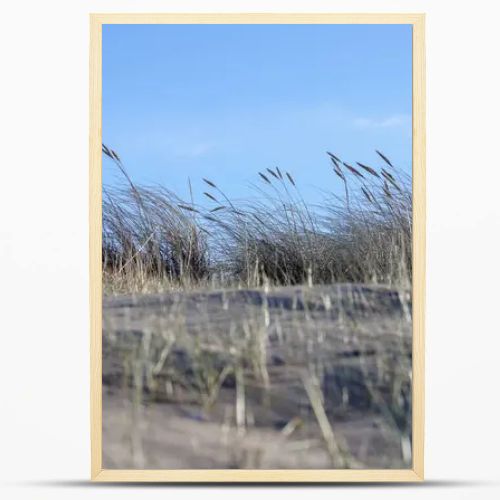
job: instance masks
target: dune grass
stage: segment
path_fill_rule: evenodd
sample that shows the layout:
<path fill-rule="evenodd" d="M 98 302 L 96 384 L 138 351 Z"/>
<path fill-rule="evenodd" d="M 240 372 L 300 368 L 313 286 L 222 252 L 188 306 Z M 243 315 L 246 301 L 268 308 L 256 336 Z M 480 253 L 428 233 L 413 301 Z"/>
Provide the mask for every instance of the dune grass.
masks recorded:
<path fill-rule="evenodd" d="M 234 200 L 219 188 L 215 179 L 204 179 L 206 190 L 203 194 L 206 201 L 203 205 L 183 200 L 163 186 L 140 186 L 133 182 L 116 152 L 103 145 L 103 151 L 122 173 L 123 183 L 119 186 L 103 186 L 103 276 L 105 293 L 129 293 L 205 287 L 255 287 L 267 284 L 274 285 L 318 284 L 348 282 L 381 283 L 407 287 L 411 284 L 412 264 L 412 202 L 410 177 L 392 164 L 386 156 L 377 151 L 379 168 L 359 163 L 355 167 L 329 152 L 325 168 L 330 168 L 342 184 L 344 195 L 340 197 L 332 193 L 321 193 L 317 204 L 306 203 L 292 174 L 277 167 L 257 172 L 256 196 L 246 201 Z"/>
<path fill-rule="evenodd" d="M 103 313 L 104 367 L 108 384 L 123 387 L 132 409 L 131 426 L 123 432 L 132 437 L 132 467 L 154 465 L 141 430 L 146 409 L 165 408 L 174 413 L 184 404 L 198 410 L 203 420 L 220 425 L 222 440 L 208 444 L 220 467 L 306 467 L 323 455 L 322 466 L 335 468 L 406 467 L 411 461 L 411 334 L 412 210 L 411 179 L 382 153 L 376 152 L 377 165 L 349 164 L 328 151 L 325 164 L 342 185 L 342 195 L 318 192 L 318 203 L 306 203 L 292 172 L 276 167 L 256 172 L 254 189 L 246 200 L 236 200 L 219 188 L 217 179 L 204 179 L 203 204 L 181 198 L 163 186 L 140 186 L 130 178 L 118 154 L 103 144 L 103 152 L 121 173 L 122 184 L 103 187 L 103 283 L 106 296 L 126 294 L 134 297 L 107 297 Z M 361 447 L 347 424 L 359 425 L 367 418 Z M 255 447 L 252 435 L 258 440 L 259 460 L 246 457 Z M 191 292 L 148 297 L 148 292 Z M 227 450 L 237 450 L 237 458 L 223 458 Z M 198 466 L 194 454 L 183 465 Z M 272 451 L 286 445 L 292 448 L 285 453 Z M 131 466 L 124 451 L 122 467 Z M 169 446 L 171 434 L 158 444 Z M 148 300 L 161 300 L 156 306 L 148 306 Z M 154 424 L 163 429 L 163 419 Z M 269 436 L 262 442 L 260 431 Z M 199 439 L 209 439 L 200 431 Z"/>

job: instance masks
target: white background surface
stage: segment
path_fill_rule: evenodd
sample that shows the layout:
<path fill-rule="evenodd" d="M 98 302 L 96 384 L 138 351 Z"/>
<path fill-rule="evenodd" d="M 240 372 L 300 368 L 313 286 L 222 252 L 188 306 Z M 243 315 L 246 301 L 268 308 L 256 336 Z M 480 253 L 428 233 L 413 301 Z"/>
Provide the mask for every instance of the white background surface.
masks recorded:
<path fill-rule="evenodd" d="M 1 62 L 0 237 L 0 405 L 0 475 L 6 498 L 95 498 L 163 497 L 248 498 L 269 492 L 277 498 L 298 498 L 308 494 L 322 499 L 337 494 L 345 498 L 433 498 L 500 498 L 499 475 L 500 418 L 499 363 L 500 346 L 499 309 L 500 203 L 499 98 L 500 80 L 498 51 L 500 47 L 498 1 L 296 1 L 208 2 L 43 0 L 45 1 L 11 1 L 2 5 L 0 37 Z M 428 126 L 428 218 L 426 476 L 429 484 L 410 487 L 391 486 L 317 487 L 309 491 L 297 487 L 211 488 L 115 487 L 86 484 L 89 473 L 88 194 L 88 12 L 165 12 L 199 11 L 394 12 L 427 12 Z"/>

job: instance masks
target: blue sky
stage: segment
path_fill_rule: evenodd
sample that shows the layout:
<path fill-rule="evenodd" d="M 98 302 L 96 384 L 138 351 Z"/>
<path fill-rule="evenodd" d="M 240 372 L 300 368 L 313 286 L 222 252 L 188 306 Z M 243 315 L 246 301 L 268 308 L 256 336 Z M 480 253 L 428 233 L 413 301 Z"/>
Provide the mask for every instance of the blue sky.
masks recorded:
<path fill-rule="evenodd" d="M 201 203 L 202 177 L 210 178 L 232 196 L 246 197 L 252 183 L 259 184 L 257 171 L 276 166 L 293 173 L 306 200 L 318 200 L 319 189 L 341 192 L 340 180 L 333 174 L 325 151 L 331 151 L 348 162 L 358 161 L 376 166 L 382 164 L 373 150 L 380 149 L 395 163 L 411 173 L 411 77 L 411 25 L 104 25 L 103 30 L 103 142 L 120 154 L 132 178 L 139 183 L 160 183 L 184 197 L 188 194 L 187 179 L 191 179 L 196 200 Z M 119 176 L 107 158 L 102 161 L 104 183 L 119 182 Z"/>

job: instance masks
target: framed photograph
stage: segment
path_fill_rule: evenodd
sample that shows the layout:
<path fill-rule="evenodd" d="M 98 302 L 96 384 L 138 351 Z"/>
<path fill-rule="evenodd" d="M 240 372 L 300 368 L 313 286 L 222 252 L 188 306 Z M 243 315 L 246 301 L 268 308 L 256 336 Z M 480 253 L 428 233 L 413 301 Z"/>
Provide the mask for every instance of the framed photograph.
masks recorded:
<path fill-rule="evenodd" d="M 217 482 L 296 482 L 423 481 L 424 461 L 425 134 L 424 14 L 92 14 L 90 18 L 90 295 L 91 326 L 91 478 L 97 481 Z"/>

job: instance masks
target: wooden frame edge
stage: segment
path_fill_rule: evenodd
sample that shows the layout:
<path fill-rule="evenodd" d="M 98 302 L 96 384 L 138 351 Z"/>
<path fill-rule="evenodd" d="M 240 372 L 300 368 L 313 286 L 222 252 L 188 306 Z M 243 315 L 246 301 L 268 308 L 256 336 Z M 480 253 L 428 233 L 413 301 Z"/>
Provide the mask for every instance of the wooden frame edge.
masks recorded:
<path fill-rule="evenodd" d="M 196 470 L 110 470 L 102 469 L 92 480 L 98 482 L 116 483 L 131 482 L 157 482 L 180 483 L 247 483 L 252 482 L 275 483 L 341 483 L 362 482 L 366 483 L 385 482 L 420 482 L 424 479 L 411 469 L 405 470 L 392 470 L 388 469 L 374 470 L 320 470 L 316 469 L 264 470 L 232 470 L 228 469 Z"/>
<path fill-rule="evenodd" d="M 423 479 L 424 475 L 425 373 L 425 287 L 426 279 L 425 275 L 426 261 L 426 187 L 425 168 L 426 148 L 425 125 L 426 112 L 425 103 L 425 15 L 421 14 L 413 25 L 413 194 L 413 281 L 412 285 L 413 301 L 413 332 L 412 347 L 413 357 L 412 390 L 413 406 L 412 425 L 413 447 L 413 467 L 416 474 Z"/>
<path fill-rule="evenodd" d="M 425 262 L 426 244 L 425 133 L 425 13 L 343 13 L 339 14 L 323 13 L 312 14 L 250 13 L 246 14 L 228 13 L 161 14 L 147 13 L 91 13 L 90 18 L 90 76 L 89 195 L 90 323 L 91 402 L 90 406 L 91 430 L 91 480 L 98 482 L 167 482 L 171 483 L 266 482 L 322 483 L 363 482 L 420 482 L 424 480 L 424 464 L 425 344 L 424 340 L 425 320 Z M 102 24 L 155 24 L 159 23 L 180 24 L 255 24 L 413 24 L 413 222 L 414 226 L 413 247 L 413 297 L 418 299 L 413 312 L 413 468 L 404 470 L 317 470 L 225 470 L 111 470 L 102 468 L 102 276 L 100 252 L 102 233 L 102 175 L 101 141 L 102 133 Z"/>
<path fill-rule="evenodd" d="M 159 24 L 163 23 L 170 24 L 251 24 L 334 24 L 416 24 L 421 21 L 423 14 L 419 13 L 278 13 L 273 13 L 94 13 L 89 15 L 99 24 Z"/>

